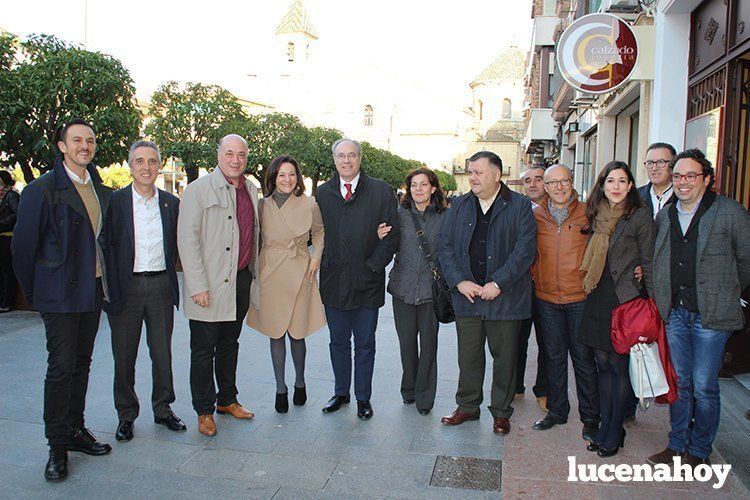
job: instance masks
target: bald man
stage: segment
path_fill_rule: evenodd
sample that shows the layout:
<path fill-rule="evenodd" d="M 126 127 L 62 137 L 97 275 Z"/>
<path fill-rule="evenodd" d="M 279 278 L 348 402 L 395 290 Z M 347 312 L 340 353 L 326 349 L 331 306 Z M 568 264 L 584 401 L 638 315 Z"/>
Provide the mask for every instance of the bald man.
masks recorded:
<path fill-rule="evenodd" d="M 207 436 L 216 435 L 214 411 L 241 419 L 251 419 L 254 415 L 237 401 L 236 372 L 239 345 L 238 340 L 250 302 L 250 287 L 253 277 L 257 275 L 258 235 L 258 205 L 257 188 L 243 175 L 247 164 L 248 148 L 246 141 L 239 135 L 231 134 L 221 139 L 218 149 L 218 167 L 211 173 L 189 184 L 183 193 L 178 224 L 178 246 L 184 273 L 184 312 L 189 321 L 191 336 L 191 361 L 190 378 L 193 406 L 198 416 L 198 431 Z M 214 372 L 218 391 L 214 384 Z"/>

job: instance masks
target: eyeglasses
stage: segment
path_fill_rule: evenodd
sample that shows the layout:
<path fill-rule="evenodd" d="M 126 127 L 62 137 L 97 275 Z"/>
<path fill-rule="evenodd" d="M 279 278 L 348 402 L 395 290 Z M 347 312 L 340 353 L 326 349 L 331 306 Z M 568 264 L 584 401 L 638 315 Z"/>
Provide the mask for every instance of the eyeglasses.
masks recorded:
<path fill-rule="evenodd" d="M 672 176 L 673 183 L 677 183 L 684 179 L 691 183 L 696 181 L 699 176 L 703 176 L 707 174 L 701 173 L 690 172 L 684 175 L 675 172 Z"/>
<path fill-rule="evenodd" d="M 348 158 L 349 160 L 353 160 L 360 156 L 356 153 L 342 154 L 344 153 L 339 153 L 335 155 L 335 159 L 339 160 L 343 160 Z"/>
<path fill-rule="evenodd" d="M 562 185 L 563 187 L 567 187 L 571 185 L 572 183 L 572 179 L 566 178 L 567 179 L 554 180 L 544 181 L 545 186 L 556 187 Z"/>
<path fill-rule="evenodd" d="M 655 161 L 650 160 L 644 161 L 643 165 L 644 165 L 646 169 L 651 170 L 660 170 L 666 167 L 670 162 L 669 160 L 660 159 Z"/>

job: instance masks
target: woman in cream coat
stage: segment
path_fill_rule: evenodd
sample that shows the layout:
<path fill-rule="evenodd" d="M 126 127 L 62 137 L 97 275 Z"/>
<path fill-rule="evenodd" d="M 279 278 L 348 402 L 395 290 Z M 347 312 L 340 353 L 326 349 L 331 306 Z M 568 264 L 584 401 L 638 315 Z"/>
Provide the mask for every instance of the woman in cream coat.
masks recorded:
<path fill-rule="evenodd" d="M 304 376 L 306 349 L 304 338 L 326 325 L 316 276 L 323 251 L 324 232 L 321 214 L 314 198 L 305 196 L 302 175 L 296 160 L 290 156 L 279 156 L 272 161 L 267 170 L 264 182 L 265 198 L 260 202 L 261 246 L 259 260 L 258 286 L 260 295 L 258 308 L 251 304 L 247 320 L 248 325 L 270 338 L 271 357 L 277 384 L 275 408 L 278 413 L 288 412 L 288 393 L 284 378 L 286 351 L 285 338 L 288 334 L 296 375 L 293 399 L 294 405 L 303 405 L 307 400 Z M 312 255 L 308 249 L 308 241 L 312 235 L 313 250 Z"/>

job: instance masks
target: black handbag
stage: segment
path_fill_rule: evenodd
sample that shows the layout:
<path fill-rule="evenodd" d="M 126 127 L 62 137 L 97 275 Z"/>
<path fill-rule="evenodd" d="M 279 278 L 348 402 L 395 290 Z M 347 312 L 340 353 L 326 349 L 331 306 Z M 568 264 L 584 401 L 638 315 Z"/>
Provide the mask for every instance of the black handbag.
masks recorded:
<path fill-rule="evenodd" d="M 432 283 L 432 289 L 433 305 L 436 317 L 440 323 L 451 323 L 455 321 L 455 316 L 453 308 L 450 289 L 445 279 L 440 270 L 435 258 L 437 252 L 430 252 L 429 245 L 419 219 L 417 215 L 410 210 L 409 212 L 413 220 L 416 231 L 419 247 L 427 261 L 433 278 Z"/>

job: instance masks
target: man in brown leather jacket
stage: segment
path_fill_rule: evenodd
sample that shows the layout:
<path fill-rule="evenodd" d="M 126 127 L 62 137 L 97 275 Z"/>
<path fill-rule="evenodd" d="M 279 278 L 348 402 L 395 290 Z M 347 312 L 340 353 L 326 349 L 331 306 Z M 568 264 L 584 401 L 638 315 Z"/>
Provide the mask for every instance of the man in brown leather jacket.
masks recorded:
<path fill-rule="evenodd" d="M 584 231 L 587 225 L 587 220 L 584 203 L 578 201 L 578 196 L 573 187 L 572 173 L 566 166 L 556 165 L 545 170 L 544 185 L 549 198 L 534 209 L 534 215 L 537 222 L 538 255 L 533 270 L 538 312 L 541 320 L 547 372 L 547 398 L 548 415 L 533 424 L 534 430 L 546 430 L 556 425 L 566 423 L 570 409 L 567 380 L 569 352 L 573 361 L 580 415 L 583 423 L 583 439 L 592 439 L 598 430 L 599 410 L 596 367 L 593 352 L 590 348 L 578 342 L 576 338 L 582 315 L 585 298 L 580 269 L 588 238 Z"/>

